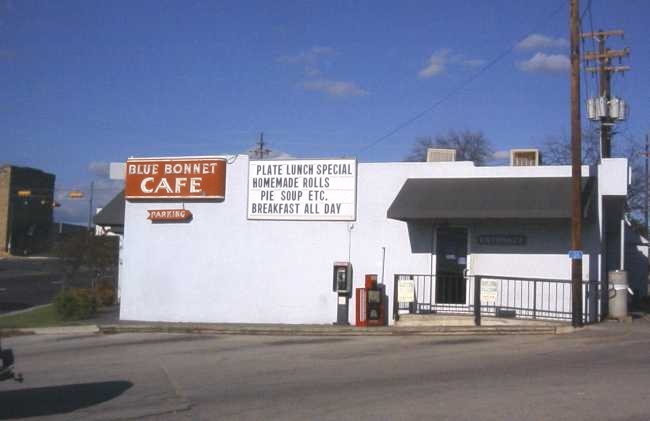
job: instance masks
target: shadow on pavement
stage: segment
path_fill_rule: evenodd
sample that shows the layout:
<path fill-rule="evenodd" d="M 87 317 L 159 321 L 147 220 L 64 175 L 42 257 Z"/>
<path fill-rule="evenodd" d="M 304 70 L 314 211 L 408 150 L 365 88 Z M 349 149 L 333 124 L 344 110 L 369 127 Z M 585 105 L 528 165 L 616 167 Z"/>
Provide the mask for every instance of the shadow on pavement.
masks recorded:
<path fill-rule="evenodd" d="M 101 403 L 116 398 L 134 385 L 128 381 L 109 381 L 105 382 L 84 383 L 7 391 L 0 392 L 0 419 L 6 419 L 43 416 L 66 413 Z"/>

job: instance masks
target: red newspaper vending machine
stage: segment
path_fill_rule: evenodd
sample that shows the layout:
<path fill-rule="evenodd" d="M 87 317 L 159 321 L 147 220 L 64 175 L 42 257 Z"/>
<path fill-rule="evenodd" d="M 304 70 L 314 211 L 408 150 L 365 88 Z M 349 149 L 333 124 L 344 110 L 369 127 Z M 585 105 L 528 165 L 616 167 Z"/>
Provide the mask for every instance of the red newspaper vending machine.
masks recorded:
<path fill-rule="evenodd" d="M 367 294 L 365 288 L 356 288 L 356 321 L 355 325 L 358 327 L 368 327 L 367 310 Z"/>
<path fill-rule="evenodd" d="M 385 294 L 385 285 L 377 283 L 377 275 L 368 273 L 365 277 L 365 288 L 356 288 L 356 326 L 360 327 L 373 326 L 385 326 L 387 321 L 386 316 L 386 304 L 387 300 Z"/>

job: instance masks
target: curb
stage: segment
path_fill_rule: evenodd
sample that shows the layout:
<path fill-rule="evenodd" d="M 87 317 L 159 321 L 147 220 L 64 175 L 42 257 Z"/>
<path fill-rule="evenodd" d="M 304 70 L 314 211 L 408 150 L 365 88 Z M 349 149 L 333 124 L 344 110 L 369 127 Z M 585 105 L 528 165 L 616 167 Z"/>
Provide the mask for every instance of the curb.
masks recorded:
<path fill-rule="evenodd" d="M 99 333 L 101 329 L 96 325 L 77 325 L 73 326 L 60 326 L 48 327 L 26 328 L 7 328 L 0 329 L 0 337 L 2 337 L 32 335 L 71 335 L 94 334 Z"/>
<path fill-rule="evenodd" d="M 38 277 L 51 277 L 58 276 L 58 273 L 47 272 L 35 270 L 29 271 L 24 271 L 14 270 L 12 271 L 8 271 L 0 272 L 0 279 L 5 280 L 19 280 L 23 278 Z"/>
<path fill-rule="evenodd" d="M 73 335 L 96 334 L 146 333 L 229 335 L 299 336 L 436 336 L 465 335 L 469 336 L 478 335 L 563 335 L 575 333 L 580 330 L 570 326 L 452 326 L 386 327 L 364 328 L 321 325 L 299 326 L 293 325 L 181 325 L 177 324 L 161 325 L 133 324 L 111 324 L 97 325 L 88 325 L 61 326 L 32 328 L 8 328 L 0 329 L 0 337 L 31 335 Z"/>
<path fill-rule="evenodd" d="M 39 335 L 67 335 L 90 334 L 99 333 L 100 331 L 97 325 L 78 325 L 74 326 L 47 327 L 37 328 L 32 328 L 31 330 L 34 334 Z"/>
<path fill-rule="evenodd" d="M 24 309 L 14 311 L 1 314 L 0 315 L 0 319 L 3 317 L 7 316 L 11 316 L 29 312 L 48 306 L 52 305 L 52 303 L 47 304 L 39 305 L 29 307 Z"/>
<path fill-rule="evenodd" d="M 104 334 L 135 333 L 173 333 L 196 334 L 233 335 L 300 336 L 402 336 L 467 335 L 551 335 L 572 333 L 563 327 L 497 326 L 487 326 L 483 327 L 465 326 L 393 327 L 360 328 L 352 327 L 322 326 L 290 326 L 286 325 L 260 326 L 236 326 L 214 325 L 202 326 L 198 325 L 98 325 L 99 333 Z"/>

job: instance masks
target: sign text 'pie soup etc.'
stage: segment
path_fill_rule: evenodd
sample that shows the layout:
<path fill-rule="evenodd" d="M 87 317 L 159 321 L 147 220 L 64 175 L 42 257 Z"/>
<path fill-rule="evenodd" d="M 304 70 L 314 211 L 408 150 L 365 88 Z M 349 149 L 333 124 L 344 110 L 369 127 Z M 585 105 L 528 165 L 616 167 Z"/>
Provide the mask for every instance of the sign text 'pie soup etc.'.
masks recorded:
<path fill-rule="evenodd" d="M 334 160 L 288 160 L 250 161 L 249 166 L 248 195 L 248 218 L 260 220 L 325 220 L 352 221 L 356 219 L 356 187 L 357 165 L 355 159 L 336 159 Z"/>
<path fill-rule="evenodd" d="M 126 160 L 125 199 L 225 199 L 226 162 L 225 158 L 185 158 L 153 159 L 132 159 Z"/>

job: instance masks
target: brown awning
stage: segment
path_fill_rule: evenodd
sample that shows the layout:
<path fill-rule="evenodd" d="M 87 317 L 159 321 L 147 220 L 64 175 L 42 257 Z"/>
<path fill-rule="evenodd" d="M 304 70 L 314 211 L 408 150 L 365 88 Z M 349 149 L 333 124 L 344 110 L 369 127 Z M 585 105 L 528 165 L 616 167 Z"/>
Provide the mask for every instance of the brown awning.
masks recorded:
<path fill-rule="evenodd" d="M 571 218 L 571 179 L 567 177 L 522 177 L 520 178 L 458 178 L 408 179 L 389 208 L 387 214 L 388 218 L 400 220 L 514 218 L 518 219 Z M 582 178 L 583 215 L 588 216 L 593 205 L 594 185 L 594 178 Z"/>

